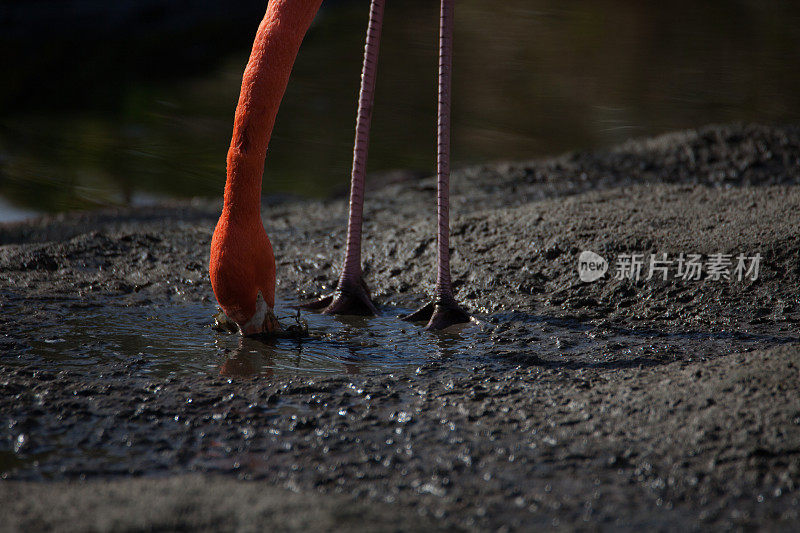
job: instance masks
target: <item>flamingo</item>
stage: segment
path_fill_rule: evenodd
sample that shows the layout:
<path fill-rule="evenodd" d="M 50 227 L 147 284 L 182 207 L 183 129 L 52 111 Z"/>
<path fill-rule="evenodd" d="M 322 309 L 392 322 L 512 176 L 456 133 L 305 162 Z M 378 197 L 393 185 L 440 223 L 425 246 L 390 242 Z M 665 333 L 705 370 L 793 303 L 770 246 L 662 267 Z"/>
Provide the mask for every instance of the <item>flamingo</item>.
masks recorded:
<path fill-rule="evenodd" d="M 227 157 L 227 172 L 222 212 L 212 238 L 209 269 L 213 291 L 224 314 L 246 336 L 279 333 L 281 327 L 274 313 L 276 269 L 273 250 L 261 218 L 261 187 L 267 148 L 279 106 L 288 83 L 291 70 L 305 34 L 320 7 L 322 0 L 270 0 L 264 17 L 258 29 L 243 79 L 234 120 L 233 134 Z M 335 292 L 301 306 L 328 314 L 378 315 L 362 276 L 361 249 L 365 178 L 371 116 L 385 0 L 371 0 L 359 96 L 350 195 L 346 251 L 341 273 Z M 470 317 L 456 302 L 452 287 L 449 262 L 449 196 L 450 102 L 453 14 L 454 0 L 441 0 L 439 54 L 437 189 L 437 272 L 435 289 L 431 302 L 404 318 L 412 321 L 427 322 L 427 329 L 438 330 L 469 321 Z"/>

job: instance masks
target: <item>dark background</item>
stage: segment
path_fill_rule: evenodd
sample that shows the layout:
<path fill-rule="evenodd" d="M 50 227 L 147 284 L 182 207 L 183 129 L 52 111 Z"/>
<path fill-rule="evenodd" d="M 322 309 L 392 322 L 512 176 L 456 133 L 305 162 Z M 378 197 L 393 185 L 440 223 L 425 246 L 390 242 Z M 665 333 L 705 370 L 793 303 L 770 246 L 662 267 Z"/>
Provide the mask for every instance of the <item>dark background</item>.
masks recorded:
<path fill-rule="evenodd" d="M 113 204 L 142 204 L 166 197 L 219 196 L 223 187 L 225 158 L 242 71 L 267 1 L 138 0 L 134 1 L 0 1 L 0 220 L 17 218 L 31 212 L 53 212 Z M 719 1 L 714 2 L 594 0 L 572 2 L 511 0 L 458 0 L 456 7 L 453 154 L 456 166 L 505 159 L 523 159 L 612 145 L 626 139 L 718 122 L 796 122 L 800 116 L 800 6 L 793 2 Z M 267 161 L 264 194 L 285 193 L 319 197 L 345 192 L 349 177 L 356 101 L 368 1 L 326 0 L 300 52 L 277 123 Z M 430 0 L 410 0 L 387 3 L 368 170 L 409 169 L 429 174 L 434 169 L 438 4 Z"/>

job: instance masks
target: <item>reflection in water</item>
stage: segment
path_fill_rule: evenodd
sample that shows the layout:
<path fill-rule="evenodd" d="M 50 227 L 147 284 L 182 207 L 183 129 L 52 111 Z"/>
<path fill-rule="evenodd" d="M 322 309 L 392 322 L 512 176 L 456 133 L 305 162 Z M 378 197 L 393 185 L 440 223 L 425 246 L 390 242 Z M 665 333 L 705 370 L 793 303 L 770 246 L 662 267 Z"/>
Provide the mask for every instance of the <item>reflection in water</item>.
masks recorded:
<path fill-rule="evenodd" d="M 304 359 L 313 361 L 315 357 L 314 353 L 303 354 L 303 339 L 296 339 L 297 345 L 295 350 L 277 348 L 275 339 L 248 338 L 240 337 L 237 349 L 225 355 L 219 369 L 219 374 L 226 377 L 239 378 L 270 378 L 274 376 L 276 369 L 284 368 L 290 368 L 301 371 L 305 368 L 313 367 L 313 362 L 304 365 Z M 332 373 L 338 370 L 342 373 L 353 375 L 360 374 L 362 361 L 353 345 L 345 344 L 350 355 L 330 358 L 329 365 L 319 370 Z"/>
<path fill-rule="evenodd" d="M 612 144 L 629 138 L 716 122 L 743 121 L 795 121 L 800 119 L 800 70 L 800 4 L 791 2 L 678 2 L 587 0 L 566 3 L 552 0 L 462 0 L 456 11 L 453 154 L 456 164 L 531 157 Z M 0 195 L 21 207 L 53 211 L 167 196 L 220 195 L 232 117 L 243 68 L 264 2 L 206 3 L 181 15 L 171 3 L 150 0 L 112 9 L 114 26 L 84 17 L 80 25 L 67 23 L 70 9 L 59 15 L 62 34 L 52 32 L 42 42 L 38 17 L 53 17 L 52 12 L 30 9 L 0 36 L 7 64 L 0 82 Z M 265 192 L 323 196 L 345 188 L 349 177 L 357 89 L 367 10 L 363 2 L 326 2 L 300 53 L 276 127 L 266 169 Z M 434 168 L 437 10 L 435 1 L 411 0 L 387 6 L 369 163 L 371 171 L 407 168 L 431 172 Z"/>
<path fill-rule="evenodd" d="M 222 376 L 243 378 L 262 377 L 271 378 L 277 373 L 342 373 L 352 375 L 361 374 L 363 369 L 372 371 L 380 368 L 391 371 L 408 370 L 413 366 L 423 364 L 436 357 L 437 351 L 413 342 L 406 346 L 402 345 L 416 328 L 394 317 L 400 310 L 386 309 L 388 316 L 378 317 L 307 315 L 310 329 L 306 336 L 297 338 L 243 338 L 234 334 L 239 339 L 237 349 L 225 353 L 219 372 Z M 432 336 L 422 342 L 438 343 L 437 338 Z"/>
<path fill-rule="evenodd" d="M 219 369 L 219 374 L 226 377 L 247 378 L 263 375 L 265 377 L 272 377 L 273 373 L 272 367 L 272 363 L 274 351 L 270 345 L 263 341 L 256 340 L 245 338 L 240 338 L 239 346 L 233 353 L 226 355 Z"/>

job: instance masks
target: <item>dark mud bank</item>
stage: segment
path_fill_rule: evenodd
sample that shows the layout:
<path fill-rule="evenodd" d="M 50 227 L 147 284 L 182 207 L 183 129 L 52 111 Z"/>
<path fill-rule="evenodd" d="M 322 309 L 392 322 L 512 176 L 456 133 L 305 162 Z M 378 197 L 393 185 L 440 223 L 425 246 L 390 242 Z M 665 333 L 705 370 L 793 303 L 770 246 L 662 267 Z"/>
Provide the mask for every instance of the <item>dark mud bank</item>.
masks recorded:
<path fill-rule="evenodd" d="M 11 527 L 206 527 L 243 528 L 231 515 L 276 521 L 286 527 L 399 529 L 421 527 L 459 528 L 550 525 L 572 528 L 592 525 L 661 529 L 748 526 L 788 529 L 799 520 L 800 448 L 800 353 L 798 283 L 800 276 L 800 128 L 727 125 L 632 142 L 603 153 L 571 154 L 557 159 L 465 169 L 454 174 L 453 271 L 458 298 L 484 322 L 459 334 L 435 335 L 394 323 L 394 316 L 423 302 L 433 282 L 435 194 L 432 179 L 396 182 L 369 193 L 366 208 L 365 276 L 385 315 L 377 322 L 317 321 L 316 348 L 337 347 L 343 354 L 321 371 L 295 371 L 290 353 L 308 354 L 308 346 L 242 344 L 205 327 L 213 302 L 205 260 L 219 205 L 202 203 L 78 214 L 0 227 L 0 350 L 0 472 L 0 500 L 16 509 Z M 288 302 L 326 292 L 335 280 L 344 237 L 345 200 L 322 202 L 270 202 L 263 215 L 278 258 L 279 295 Z M 716 254 L 731 258 L 730 279 L 676 277 L 673 263 L 668 278 L 614 279 L 616 260 L 634 254 L 676 257 L 697 254 L 707 263 Z M 63 523 L 45 513 L 42 500 L 64 508 L 77 505 L 57 489 L 80 480 L 81 501 L 103 506 L 105 494 L 125 493 L 111 519 L 84 512 Z M 589 284 L 578 279 L 578 255 L 588 249 L 610 261 L 607 276 Z M 167 342 L 113 332 L 141 318 L 143 335 L 157 326 Z M 189 505 L 174 491 L 204 479 L 209 491 Z M 760 256 L 758 275 L 735 275 L 736 256 Z M 167 495 L 149 521 L 141 510 L 148 488 Z M 312 505 L 320 511 L 299 521 L 274 509 L 284 499 L 288 509 Z M 241 494 L 241 504 L 226 498 L 217 512 L 202 504 L 221 492 Z M 374 506 L 372 515 L 362 515 L 364 502 Z M 74 316 L 93 317 L 75 326 Z"/>

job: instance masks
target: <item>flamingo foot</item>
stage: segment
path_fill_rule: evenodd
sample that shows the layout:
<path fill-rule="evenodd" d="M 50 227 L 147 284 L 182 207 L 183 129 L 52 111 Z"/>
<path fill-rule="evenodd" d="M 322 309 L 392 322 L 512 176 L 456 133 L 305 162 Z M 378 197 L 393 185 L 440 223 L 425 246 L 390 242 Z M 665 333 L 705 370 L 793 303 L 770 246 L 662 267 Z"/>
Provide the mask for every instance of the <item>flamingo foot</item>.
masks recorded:
<path fill-rule="evenodd" d="M 300 305 L 300 308 L 313 311 L 318 311 L 324 314 L 370 316 L 378 316 L 378 310 L 372 302 L 368 288 L 364 280 L 360 277 L 357 283 L 340 282 L 333 293 Z"/>
<path fill-rule="evenodd" d="M 418 310 L 408 315 L 401 317 L 404 320 L 412 322 L 427 322 L 425 329 L 439 331 L 454 325 L 471 322 L 471 318 L 469 314 L 461 308 L 451 296 L 450 298 L 438 298 L 422 307 Z"/>

